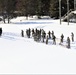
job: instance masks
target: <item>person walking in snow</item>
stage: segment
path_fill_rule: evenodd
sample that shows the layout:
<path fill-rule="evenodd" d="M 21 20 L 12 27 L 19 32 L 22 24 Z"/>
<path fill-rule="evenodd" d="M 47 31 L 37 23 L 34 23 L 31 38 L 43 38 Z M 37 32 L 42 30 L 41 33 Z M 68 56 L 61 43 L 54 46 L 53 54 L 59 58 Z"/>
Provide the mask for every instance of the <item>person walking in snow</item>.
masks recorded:
<path fill-rule="evenodd" d="M 25 31 L 21 30 L 21 36 L 24 37 L 24 32 Z"/>
<path fill-rule="evenodd" d="M 46 39 L 46 34 L 44 30 L 42 32 L 42 37 L 43 41 L 41 42 L 44 42 L 45 37 Z"/>
<path fill-rule="evenodd" d="M 28 32 L 28 38 L 30 38 L 31 34 L 31 29 L 29 27 Z"/>
<path fill-rule="evenodd" d="M 48 31 L 49 39 L 51 39 L 51 32 L 49 30 L 49 33 Z"/>
<path fill-rule="evenodd" d="M 72 42 L 74 42 L 74 33 L 72 31 L 71 36 Z"/>
<path fill-rule="evenodd" d="M 32 29 L 32 37 L 34 37 L 34 33 L 35 33 L 34 29 Z"/>
<path fill-rule="evenodd" d="M 47 34 L 46 40 L 46 44 L 48 44 L 48 36 Z"/>
<path fill-rule="evenodd" d="M 0 37 L 2 34 L 2 28 L 0 28 Z"/>
<path fill-rule="evenodd" d="M 54 36 L 54 31 L 52 31 L 51 35 L 52 33 L 52 40 Z"/>
<path fill-rule="evenodd" d="M 67 48 L 70 48 L 70 39 L 71 38 L 67 37 Z"/>
<path fill-rule="evenodd" d="M 56 37 L 57 36 L 53 35 L 53 44 L 57 45 L 56 44 Z"/>
<path fill-rule="evenodd" d="M 64 35 L 62 33 L 60 43 L 63 43 Z"/>

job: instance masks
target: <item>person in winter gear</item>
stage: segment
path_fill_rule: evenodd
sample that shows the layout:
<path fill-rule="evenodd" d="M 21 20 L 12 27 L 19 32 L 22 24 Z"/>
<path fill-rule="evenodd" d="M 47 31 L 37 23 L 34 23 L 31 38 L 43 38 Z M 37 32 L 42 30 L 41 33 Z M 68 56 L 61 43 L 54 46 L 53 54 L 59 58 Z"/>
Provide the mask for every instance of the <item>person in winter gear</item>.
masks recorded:
<path fill-rule="evenodd" d="M 52 33 L 52 40 L 54 36 L 54 31 L 52 31 L 51 35 Z"/>
<path fill-rule="evenodd" d="M 2 28 L 0 28 L 0 37 L 2 34 Z"/>
<path fill-rule="evenodd" d="M 49 33 L 48 31 L 49 39 L 51 39 L 51 32 L 49 30 Z"/>
<path fill-rule="evenodd" d="M 46 44 L 48 44 L 48 35 L 46 38 Z"/>
<path fill-rule="evenodd" d="M 71 36 L 72 42 L 74 42 L 74 33 L 72 31 Z"/>
<path fill-rule="evenodd" d="M 56 44 L 56 37 L 57 36 L 53 35 L 53 44 L 57 45 Z"/>
<path fill-rule="evenodd" d="M 70 48 L 70 39 L 71 38 L 67 37 L 67 48 Z"/>
<path fill-rule="evenodd" d="M 44 30 L 42 31 L 42 35 L 43 43 L 45 38 L 46 38 L 46 34 Z"/>
<path fill-rule="evenodd" d="M 63 43 L 64 35 L 62 33 L 60 43 Z"/>
<path fill-rule="evenodd" d="M 25 31 L 21 30 L 21 36 L 24 37 L 24 32 Z"/>

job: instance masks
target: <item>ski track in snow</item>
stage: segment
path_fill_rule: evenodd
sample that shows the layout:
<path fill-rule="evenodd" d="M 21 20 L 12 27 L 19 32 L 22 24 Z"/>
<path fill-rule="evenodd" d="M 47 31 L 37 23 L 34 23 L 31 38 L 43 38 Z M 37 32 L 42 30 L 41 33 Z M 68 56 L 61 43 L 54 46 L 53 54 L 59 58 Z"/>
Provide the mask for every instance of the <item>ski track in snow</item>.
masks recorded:
<path fill-rule="evenodd" d="M 12 40 L 15 41 L 20 39 L 18 39 L 20 36 L 18 34 L 9 32 L 4 32 L 2 35 L 3 40 L 4 39 Z"/>
<path fill-rule="evenodd" d="M 22 36 L 16 33 L 6 32 L 4 32 L 1 37 L 2 39 L 6 39 L 12 41 L 21 41 L 28 42 L 32 42 L 34 40 L 32 38 L 28 39 L 30 38 L 24 37 L 20 37 Z"/>

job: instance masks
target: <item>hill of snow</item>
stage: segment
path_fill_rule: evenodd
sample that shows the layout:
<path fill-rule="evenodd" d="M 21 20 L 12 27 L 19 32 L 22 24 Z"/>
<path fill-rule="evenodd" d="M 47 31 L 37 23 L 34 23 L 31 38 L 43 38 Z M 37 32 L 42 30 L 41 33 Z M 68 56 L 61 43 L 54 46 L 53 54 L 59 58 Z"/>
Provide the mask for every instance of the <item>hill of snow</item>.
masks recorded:
<path fill-rule="evenodd" d="M 19 18 L 11 20 L 11 24 L 5 24 L 1 23 L 0 26 L 1 28 L 2 26 L 3 32 L 3 33 L 1 37 L 0 38 L 0 74 L 76 74 L 76 59 L 75 61 L 76 57 L 76 27 L 75 23 L 70 23 L 70 25 L 67 25 L 67 23 L 63 22 L 62 25 L 59 24 L 59 20 L 25 20 L 25 18 Z M 29 28 L 34 29 L 38 28 L 39 29 L 44 29 L 47 34 L 49 30 L 51 31 L 53 30 L 58 40 L 57 39 L 57 44 L 55 45 L 52 44 L 52 40 L 49 40 L 49 44 L 47 46 L 45 43 L 37 42 L 34 41 L 33 38 L 27 38 L 26 33 L 26 29 L 28 29 Z M 71 38 L 71 32 L 73 32 L 75 36 L 75 40 L 73 43 L 71 40 L 71 49 L 68 49 L 64 47 L 59 45 L 61 33 L 62 34 L 63 32 L 64 36 L 64 41 L 66 45 L 66 40 L 68 36 Z M 25 32 L 25 37 L 21 37 L 21 30 L 24 30 Z"/>

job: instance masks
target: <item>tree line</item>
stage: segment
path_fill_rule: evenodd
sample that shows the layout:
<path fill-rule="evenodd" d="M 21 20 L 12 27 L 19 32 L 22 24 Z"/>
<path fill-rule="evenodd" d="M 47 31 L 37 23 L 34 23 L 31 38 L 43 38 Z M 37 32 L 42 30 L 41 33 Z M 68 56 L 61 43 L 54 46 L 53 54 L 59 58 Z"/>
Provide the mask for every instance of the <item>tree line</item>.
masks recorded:
<path fill-rule="evenodd" d="M 10 15 L 11 16 L 15 16 L 13 15 L 17 10 L 19 13 L 23 13 L 21 14 L 25 16 L 32 15 L 38 15 L 39 16 L 44 15 L 48 15 L 52 17 L 59 18 L 59 0 L 0 0 L 0 14 L 3 15 L 4 19 L 4 23 L 5 22 L 5 18 L 6 16 L 4 15 L 7 15 L 8 19 L 8 24 L 9 22 Z M 67 11 L 67 0 L 61 0 L 61 4 L 62 14 L 61 13 L 62 17 Z M 69 0 L 69 7 L 70 9 L 74 9 L 74 0 Z"/>

